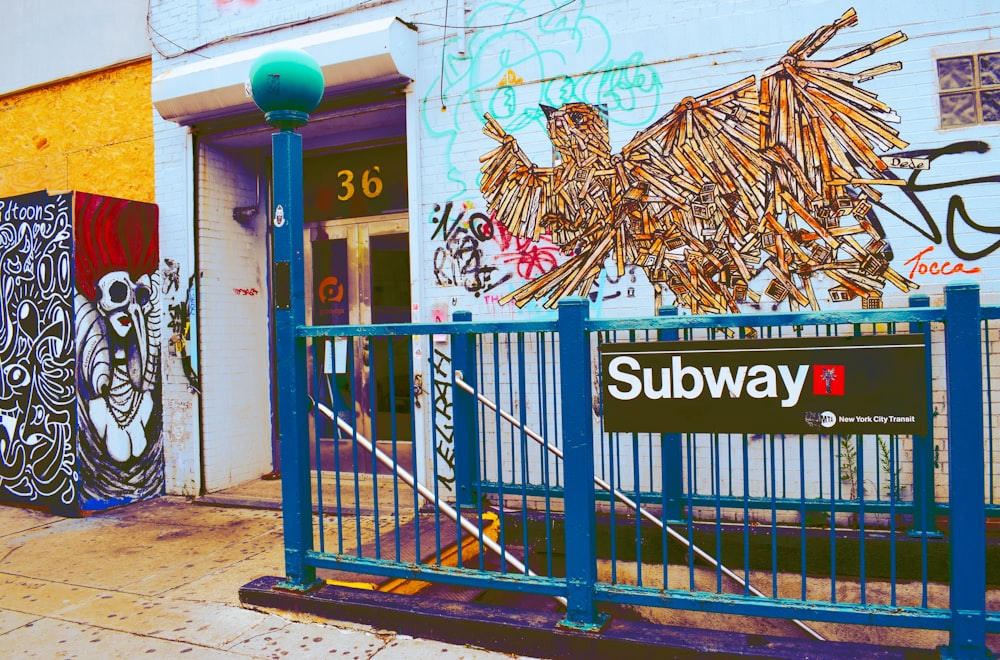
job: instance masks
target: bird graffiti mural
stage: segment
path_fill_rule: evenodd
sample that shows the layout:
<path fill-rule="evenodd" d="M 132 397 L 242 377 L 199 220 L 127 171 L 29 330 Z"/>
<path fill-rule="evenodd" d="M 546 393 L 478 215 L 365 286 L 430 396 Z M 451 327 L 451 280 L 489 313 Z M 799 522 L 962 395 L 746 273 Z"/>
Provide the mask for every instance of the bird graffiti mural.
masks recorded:
<path fill-rule="evenodd" d="M 569 258 L 500 299 L 522 307 L 534 300 L 552 308 L 563 295 L 586 295 L 608 263 L 620 278 L 629 264 L 641 268 L 656 291 L 656 305 L 667 290 L 675 296 L 675 304 L 696 313 L 738 312 L 742 303 L 760 303 L 764 296 L 796 309 L 819 309 L 815 281 L 827 281 L 830 301 L 860 300 L 863 308 L 880 308 L 886 282 L 905 292 L 917 285 L 891 268 L 892 252 L 871 205 L 881 198 L 880 186 L 903 185 L 877 154 L 908 146 L 888 123 L 898 120 L 889 106 L 858 85 L 878 75 L 901 69 L 899 61 L 848 74 L 844 68 L 907 39 L 900 31 L 829 60 L 813 58 L 841 29 L 857 25 L 857 13 L 851 8 L 838 19 L 798 41 L 757 80 L 754 75 L 696 98 L 688 97 L 613 154 L 605 109 L 578 101 L 555 108 L 543 105 L 548 135 L 558 156 L 553 167 L 536 166 L 494 117 L 486 113 L 484 133 L 500 145 L 481 157 L 481 190 L 490 212 L 514 237 L 536 241 L 545 236 Z"/>

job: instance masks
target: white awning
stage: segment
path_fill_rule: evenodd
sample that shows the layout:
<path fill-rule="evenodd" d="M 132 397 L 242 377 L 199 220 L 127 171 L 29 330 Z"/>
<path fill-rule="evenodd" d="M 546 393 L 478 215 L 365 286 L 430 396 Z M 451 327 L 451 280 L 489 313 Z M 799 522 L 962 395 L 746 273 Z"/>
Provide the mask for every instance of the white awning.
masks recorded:
<path fill-rule="evenodd" d="M 417 32 L 398 18 L 387 18 L 361 24 L 281 41 L 191 63 L 163 72 L 152 81 L 152 96 L 154 107 L 164 119 L 184 124 L 251 111 L 255 106 L 247 94 L 245 84 L 253 61 L 264 52 L 278 48 L 295 48 L 303 50 L 314 57 L 322 69 L 327 90 L 345 90 L 350 88 L 415 77 L 416 68 Z"/>

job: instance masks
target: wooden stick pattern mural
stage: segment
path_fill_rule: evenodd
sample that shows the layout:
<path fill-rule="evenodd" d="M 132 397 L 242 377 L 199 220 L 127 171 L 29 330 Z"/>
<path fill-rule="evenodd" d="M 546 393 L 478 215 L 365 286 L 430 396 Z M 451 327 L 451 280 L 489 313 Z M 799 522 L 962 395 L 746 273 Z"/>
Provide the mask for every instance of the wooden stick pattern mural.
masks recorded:
<path fill-rule="evenodd" d="M 842 29 L 858 24 L 852 8 L 831 25 L 825 25 L 791 46 L 784 57 L 762 74 L 759 85 L 754 75 L 699 97 L 684 99 L 670 112 L 636 135 L 619 153 L 612 154 L 605 111 L 597 106 L 573 102 L 557 109 L 543 105 L 549 137 L 560 158 L 553 167 L 537 167 L 493 117 L 486 113 L 484 133 L 500 144 L 482 157 L 481 191 L 492 214 L 515 236 L 536 241 L 545 233 L 569 258 L 562 264 L 500 299 L 521 307 L 536 299 L 551 308 L 565 295 L 586 295 L 610 258 L 620 277 L 629 263 L 641 267 L 660 295 L 666 287 L 692 313 L 738 312 L 740 302 L 787 301 L 791 309 L 820 309 L 813 281 L 821 273 L 834 282 L 827 293 L 833 302 L 860 298 L 863 308 L 880 308 L 886 281 L 904 292 L 917 286 L 890 266 L 891 253 L 872 213 L 872 202 L 880 199 L 879 185 L 902 185 L 877 153 L 908 146 L 887 122 L 896 118 L 889 107 L 858 84 L 884 73 L 901 69 L 898 61 L 849 74 L 841 69 L 907 39 L 901 31 L 830 60 L 810 59 Z M 751 286 L 757 280 L 766 281 L 761 292 Z"/>

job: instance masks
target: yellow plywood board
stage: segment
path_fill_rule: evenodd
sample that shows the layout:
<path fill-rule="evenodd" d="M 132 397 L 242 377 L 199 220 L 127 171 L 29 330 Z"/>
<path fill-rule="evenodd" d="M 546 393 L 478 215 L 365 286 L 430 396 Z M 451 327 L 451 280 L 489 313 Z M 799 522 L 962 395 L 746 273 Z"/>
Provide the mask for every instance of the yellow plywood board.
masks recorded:
<path fill-rule="evenodd" d="M 0 143 L 0 197 L 42 190 L 79 190 L 152 203 L 155 197 L 154 156 L 152 119 L 153 113 L 150 93 L 151 62 L 147 59 L 0 98 L 0 133 L 5 137 Z"/>

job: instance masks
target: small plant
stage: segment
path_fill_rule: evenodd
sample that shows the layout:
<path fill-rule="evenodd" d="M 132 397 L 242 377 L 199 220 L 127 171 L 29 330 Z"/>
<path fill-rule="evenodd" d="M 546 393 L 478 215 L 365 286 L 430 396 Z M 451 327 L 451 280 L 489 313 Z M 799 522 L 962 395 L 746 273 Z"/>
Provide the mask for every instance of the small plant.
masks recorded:
<path fill-rule="evenodd" d="M 849 485 L 850 489 L 850 496 L 848 499 L 856 499 L 858 495 L 857 490 L 857 451 L 855 446 L 851 442 L 849 436 L 839 436 L 839 474 L 841 482 Z"/>
<path fill-rule="evenodd" d="M 889 483 L 885 485 L 884 493 L 887 498 L 894 499 L 900 499 L 902 495 L 901 474 L 901 463 L 897 452 L 894 465 L 892 452 L 890 450 L 889 441 L 877 435 L 876 440 L 878 445 L 880 466 L 885 474 L 890 477 Z M 937 462 L 937 456 L 935 455 L 935 462 Z M 935 454 L 937 449 L 935 446 Z"/>

